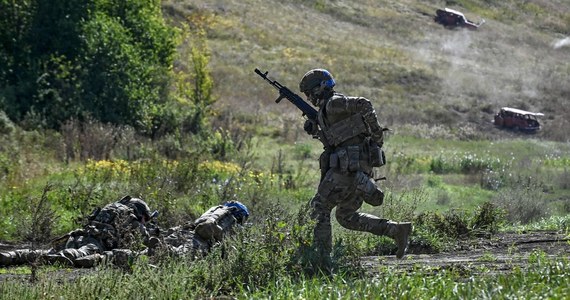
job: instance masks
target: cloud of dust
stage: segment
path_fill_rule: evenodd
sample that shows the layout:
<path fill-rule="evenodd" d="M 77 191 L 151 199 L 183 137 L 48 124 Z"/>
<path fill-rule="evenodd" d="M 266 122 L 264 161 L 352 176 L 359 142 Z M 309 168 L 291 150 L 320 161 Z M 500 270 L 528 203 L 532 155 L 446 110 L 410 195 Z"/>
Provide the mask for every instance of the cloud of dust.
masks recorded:
<path fill-rule="evenodd" d="M 444 34 L 427 33 L 423 42 L 415 47 L 413 51 L 418 59 L 428 64 L 439 76 L 442 80 L 442 88 L 447 97 L 442 99 L 443 103 L 465 106 L 484 103 L 490 103 L 498 107 L 513 103 L 522 96 L 529 97 L 537 97 L 539 93 L 539 86 L 543 80 L 543 73 L 546 66 L 533 55 L 533 50 L 523 46 L 511 44 L 498 39 L 491 35 L 484 35 L 480 32 L 475 33 L 465 30 L 451 31 Z"/>

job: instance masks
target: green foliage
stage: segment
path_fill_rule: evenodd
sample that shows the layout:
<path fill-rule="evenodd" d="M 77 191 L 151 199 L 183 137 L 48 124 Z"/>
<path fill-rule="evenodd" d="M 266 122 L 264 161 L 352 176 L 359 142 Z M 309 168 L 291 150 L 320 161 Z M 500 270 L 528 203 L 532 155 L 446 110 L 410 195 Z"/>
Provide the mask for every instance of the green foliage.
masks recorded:
<path fill-rule="evenodd" d="M 206 33 L 199 23 L 198 28 L 187 33 L 187 43 L 193 43 L 190 49 L 188 56 L 187 69 L 192 72 L 178 72 L 177 79 L 178 98 L 184 108 L 188 110 L 184 113 L 183 130 L 198 134 L 207 134 L 207 126 L 209 118 L 213 111 L 212 105 L 216 102 L 212 94 L 213 86 L 213 81 L 208 66 L 210 58 L 210 54 L 207 43 Z"/>
<path fill-rule="evenodd" d="M 482 205 L 478 206 L 474 212 L 472 217 L 469 223 L 472 230 L 477 232 L 488 232 L 492 234 L 497 233 L 502 226 L 504 226 L 505 220 L 505 211 L 490 202 L 484 202 Z"/>
<path fill-rule="evenodd" d="M 570 235 L 570 215 L 568 214 L 564 216 L 551 216 L 547 218 L 544 218 L 536 222 L 531 223 L 527 224 L 522 224 L 511 225 L 505 226 L 505 230 L 516 231 L 544 230 L 562 231 Z"/>
<path fill-rule="evenodd" d="M 549 214 L 545 199 L 543 183 L 532 177 L 519 176 L 513 180 L 512 184 L 507 187 L 500 190 L 495 196 L 493 200 L 494 203 L 505 210 L 508 220 L 514 223 L 518 222 L 525 224 L 537 221 Z"/>
<path fill-rule="evenodd" d="M 463 277 L 454 270 L 442 269 L 435 271 L 419 265 L 413 272 L 398 272 L 397 268 L 388 267 L 377 270 L 377 276 L 372 278 L 354 276 L 312 277 L 297 273 L 286 273 L 273 280 L 265 282 L 269 269 L 264 273 L 240 273 L 239 279 L 230 277 L 232 268 L 242 266 L 250 270 L 260 270 L 261 265 L 252 266 L 248 260 L 241 261 L 237 258 L 239 253 L 252 257 L 239 248 L 229 251 L 227 260 L 219 259 L 221 249 L 219 248 L 205 259 L 196 261 L 172 259 L 158 266 L 151 266 L 145 263 L 135 263 L 132 273 L 126 274 L 116 269 L 104 268 L 88 276 L 84 276 L 74 281 L 64 280 L 68 274 L 39 272 L 37 283 L 32 285 L 13 280 L 5 280 L 0 283 L 4 298 L 13 299 L 35 299 L 47 294 L 60 298 L 98 299 L 112 294 L 115 298 L 165 298 L 200 298 L 273 299 L 321 299 L 338 298 L 342 299 L 395 298 L 423 299 L 427 298 L 448 299 L 502 298 L 509 299 L 537 299 L 542 298 L 557 299 L 570 292 L 566 276 L 570 270 L 569 260 L 563 258 L 548 258 L 543 253 L 537 252 L 532 255 L 526 270 L 518 269 L 511 273 L 482 276 Z M 265 250 L 251 248 L 255 254 L 265 253 Z M 246 248 L 237 241 L 234 246 Z"/>
<path fill-rule="evenodd" d="M 411 244 L 426 250 L 437 252 L 442 251 L 449 247 L 459 238 L 468 238 L 471 236 L 488 236 L 498 232 L 498 231 L 505 223 L 505 214 L 503 210 L 490 202 L 485 202 L 474 210 L 469 212 L 456 210 L 450 210 L 442 213 L 430 211 L 419 214 L 413 221 L 415 229 Z"/>
<path fill-rule="evenodd" d="M 170 118 L 165 110 L 167 99 L 167 89 L 175 50 L 174 31 L 163 23 L 159 1 L 128 0 L 116 5 L 104 0 L 82 1 L 59 0 L 55 1 L 19 0 L 1 2 L 2 28 L 11 28 L 0 35 L 0 59 L 3 63 L 0 72 L 0 94 L 3 95 L 0 109 L 5 109 L 10 118 L 33 128 L 42 127 L 59 128 L 66 120 L 90 116 L 105 123 L 128 124 L 152 134 Z"/>
<path fill-rule="evenodd" d="M 477 154 L 471 153 L 463 153 L 465 154 L 445 155 L 446 156 L 441 155 L 431 160 L 430 165 L 430 170 L 437 174 L 443 174 L 457 172 L 468 174 L 478 173 L 487 170 L 500 168 L 502 166 L 500 160 L 490 158 L 478 157 Z"/>

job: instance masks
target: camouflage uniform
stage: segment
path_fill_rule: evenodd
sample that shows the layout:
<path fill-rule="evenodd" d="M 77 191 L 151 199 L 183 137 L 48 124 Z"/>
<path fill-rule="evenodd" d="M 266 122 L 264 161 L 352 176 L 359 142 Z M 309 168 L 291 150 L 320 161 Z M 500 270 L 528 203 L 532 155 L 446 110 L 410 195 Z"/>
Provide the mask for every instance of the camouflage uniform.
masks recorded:
<path fill-rule="evenodd" d="M 37 250 L 21 249 L 0 254 L 0 265 L 5 266 L 23 264 L 34 261 L 39 258 L 40 262 L 51 263 L 57 262 L 80 267 L 90 267 L 99 262 L 106 256 L 121 253 L 117 249 L 129 247 L 136 239 L 136 235 L 141 236 L 144 243 L 149 244 L 152 240 L 143 222 L 150 220 L 151 216 L 148 207 L 145 202 L 140 199 L 127 196 L 118 201 L 107 205 L 101 209 L 96 210 L 93 214 L 88 217 L 89 222 L 84 228 L 73 231 L 62 238 L 67 238 L 64 244 L 56 245 L 50 250 Z"/>
<path fill-rule="evenodd" d="M 188 255 L 199 256 L 206 254 L 212 246 L 221 241 L 226 236 L 230 234 L 234 231 L 235 227 L 243 224 L 250 213 L 244 205 L 236 201 L 228 202 L 223 205 L 216 206 L 211 208 L 194 221 L 184 225 L 171 228 L 167 231 L 166 236 L 163 241 L 168 253 L 178 256 Z"/>
<path fill-rule="evenodd" d="M 368 232 L 378 235 L 385 235 L 395 239 L 399 248 L 397 255 L 400 259 L 405 252 L 411 227 L 411 223 L 397 223 L 358 211 L 364 201 L 375 206 L 382 205 L 384 194 L 373 178 L 373 167 L 379 167 L 385 164 L 385 156 L 382 150 L 384 129 L 379 124 L 376 113 L 370 101 L 361 97 L 348 97 L 333 91 L 334 80 L 328 71 L 320 69 L 308 71 L 301 82 L 300 88 L 318 109 L 318 120 L 308 120 L 305 126 L 305 130 L 321 140 L 326 149 L 320 157 L 321 179 L 317 193 L 310 202 L 313 217 L 316 221 L 314 232 L 315 244 L 328 265 L 332 248 L 332 235 L 330 217 L 332 209 L 336 207 L 336 218 L 340 225 L 348 229 Z"/>

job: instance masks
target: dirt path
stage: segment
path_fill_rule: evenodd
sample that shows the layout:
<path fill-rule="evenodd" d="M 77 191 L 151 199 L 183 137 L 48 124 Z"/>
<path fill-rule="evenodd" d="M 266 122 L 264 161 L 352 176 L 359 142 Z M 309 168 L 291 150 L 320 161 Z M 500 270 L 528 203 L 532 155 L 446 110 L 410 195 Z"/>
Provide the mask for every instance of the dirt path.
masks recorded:
<path fill-rule="evenodd" d="M 453 251 L 434 254 L 422 254 L 420 249 L 416 250 L 412 247 L 409 254 L 403 260 L 398 260 L 393 256 L 372 256 L 363 258 L 364 265 L 375 274 L 381 266 L 390 266 L 397 270 L 409 271 L 416 267 L 427 267 L 435 270 L 442 269 L 456 270 L 461 273 L 470 274 L 480 273 L 484 270 L 492 274 L 510 272 L 516 267 L 525 268 L 532 253 L 544 253 L 545 256 L 553 258 L 560 257 L 570 258 L 570 236 L 553 231 L 534 231 L 525 233 L 501 233 L 489 238 L 482 238 L 471 240 L 461 241 Z"/>

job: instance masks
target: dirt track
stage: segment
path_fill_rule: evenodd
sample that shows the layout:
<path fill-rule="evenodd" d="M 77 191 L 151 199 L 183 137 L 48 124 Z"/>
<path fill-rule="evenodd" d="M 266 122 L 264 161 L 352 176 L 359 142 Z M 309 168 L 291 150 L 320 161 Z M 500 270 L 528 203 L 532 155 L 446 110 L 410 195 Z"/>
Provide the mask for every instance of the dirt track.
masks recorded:
<path fill-rule="evenodd" d="M 512 271 L 516 267 L 525 268 L 530 255 L 536 251 L 541 251 L 548 257 L 570 257 L 570 236 L 553 231 L 534 231 L 526 233 L 503 233 L 497 234 L 490 238 L 482 238 L 462 241 L 457 245 L 455 250 L 447 252 L 434 254 L 421 254 L 421 249 L 415 249 L 411 244 L 410 253 L 404 259 L 398 260 L 393 256 L 372 256 L 363 258 L 364 265 L 373 272 L 383 266 L 390 266 L 397 270 L 409 271 L 416 267 L 427 267 L 436 269 L 448 269 L 467 274 L 479 274 L 483 269 L 491 273 L 503 273 Z"/>

